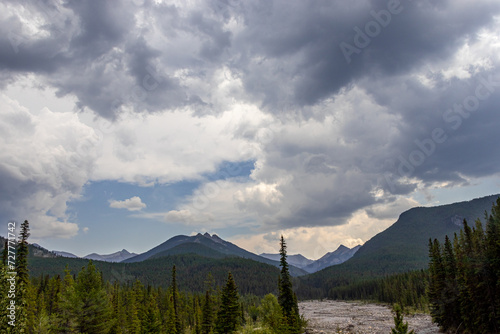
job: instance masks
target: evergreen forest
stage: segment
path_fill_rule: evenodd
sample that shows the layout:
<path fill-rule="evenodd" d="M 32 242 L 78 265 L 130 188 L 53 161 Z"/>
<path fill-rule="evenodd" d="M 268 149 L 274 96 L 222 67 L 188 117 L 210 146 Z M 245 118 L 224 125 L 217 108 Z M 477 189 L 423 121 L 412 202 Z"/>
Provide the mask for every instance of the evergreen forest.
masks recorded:
<path fill-rule="evenodd" d="M 178 271 L 174 263 L 170 272 L 167 287 L 142 284 L 139 280 L 123 283 L 103 279 L 103 275 L 90 259 L 78 272 L 72 272 L 67 266 L 64 275 L 30 277 L 28 267 L 28 250 L 29 224 L 26 220 L 22 225 L 16 252 L 16 261 L 15 268 L 9 266 L 8 255 L 9 245 L 4 246 L 1 274 L 1 292 L 8 291 L 12 280 L 15 308 L 9 308 L 10 299 L 1 298 L 1 333 L 106 333 L 110 334 L 125 333 L 163 333 L 174 334 L 189 333 L 206 334 L 247 333 L 300 333 L 305 325 L 304 319 L 299 314 L 296 294 L 292 291 L 292 281 L 286 259 L 286 245 L 283 237 L 280 242 L 281 272 L 274 279 L 278 296 L 270 293 L 264 295 L 241 293 L 232 272 L 226 272 L 226 282 L 221 285 L 216 284 L 214 276 L 209 272 L 204 281 L 202 293 L 179 288 L 177 281 Z"/>

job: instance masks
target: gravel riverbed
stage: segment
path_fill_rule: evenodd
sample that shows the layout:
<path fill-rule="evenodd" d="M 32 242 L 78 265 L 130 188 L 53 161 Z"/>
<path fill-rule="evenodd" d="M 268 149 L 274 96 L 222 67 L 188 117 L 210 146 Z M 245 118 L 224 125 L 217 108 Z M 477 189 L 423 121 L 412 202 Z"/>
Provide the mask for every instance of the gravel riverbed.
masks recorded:
<path fill-rule="evenodd" d="M 312 334 L 317 334 L 322 333 L 326 334 L 335 333 L 366 334 L 391 334 L 391 329 L 394 325 L 394 316 L 389 306 L 368 303 L 336 301 L 324 300 L 326 301 L 306 301 L 298 303 L 301 314 L 310 322 L 305 333 Z M 425 314 L 405 315 L 403 320 L 409 324 L 409 330 L 413 329 L 418 334 L 430 334 L 439 333 L 438 327 L 432 323 L 430 315 Z"/>

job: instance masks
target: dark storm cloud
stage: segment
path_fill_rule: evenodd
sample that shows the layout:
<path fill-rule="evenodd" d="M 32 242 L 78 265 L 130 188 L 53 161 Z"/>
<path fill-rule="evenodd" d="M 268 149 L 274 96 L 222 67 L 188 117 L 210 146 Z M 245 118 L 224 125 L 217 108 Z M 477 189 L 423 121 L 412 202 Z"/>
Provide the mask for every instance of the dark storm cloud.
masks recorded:
<path fill-rule="evenodd" d="M 451 1 L 438 3 L 426 1 L 390 1 L 323 2 L 319 1 L 297 2 L 283 2 L 275 1 L 265 14 L 250 5 L 245 12 L 247 28 L 235 42 L 244 52 L 240 66 L 246 74 L 243 79 L 248 90 L 257 96 L 264 95 L 264 102 L 272 112 L 278 110 L 283 99 L 290 99 L 299 106 L 316 104 L 321 99 L 331 96 L 350 83 L 367 76 L 385 76 L 405 73 L 426 62 L 445 59 L 453 53 L 465 38 L 473 38 L 478 30 L 492 23 L 494 17 L 499 13 L 500 3 L 492 1 L 459 3 Z M 378 33 L 369 22 L 376 22 L 382 11 L 389 13 L 389 8 L 395 8 L 383 27 L 380 23 Z M 347 58 L 340 47 L 343 42 L 358 50 Z M 367 24 L 374 32 L 372 38 L 366 34 Z M 366 39 L 355 39 L 360 29 Z M 282 92 L 283 84 L 287 85 L 289 97 Z M 259 62 L 251 62 L 258 56 L 262 58 Z"/>
<path fill-rule="evenodd" d="M 14 10 L 0 23 L 8 33 L 1 38 L 0 64 L 3 74 L 13 77 L 17 74 L 32 73 L 41 74 L 49 85 L 57 88 L 57 96 L 74 95 L 78 98 L 77 107 L 90 109 L 107 118 L 114 118 L 124 105 L 131 105 L 138 111 L 154 111 L 183 104 L 186 99 L 180 90 L 178 82 L 156 66 L 157 60 L 163 52 L 145 42 L 142 31 L 138 28 L 134 13 L 139 7 L 127 2 L 69 1 L 63 4 L 49 1 L 45 6 L 32 2 L 16 3 L 12 8 L 25 10 L 41 16 L 47 23 L 38 28 L 45 33 L 44 37 L 26 34 L 26 28 L 21 23 L 18 12 Z"/>
<path fill-rule="evenodd" d="M 41 6 L 29 1 L 18 5 L 51 19 L 42 28 L 50 33 L 48 37 L 34 40 L 23 33 L 22 24 L 14 12 L 0 23 L 10 33 L 1 39 L 0 68 L 11 73 L 51 73 L 50 83 L 60 90 L 60 95 L 73 94 L 79 98 L 79 107 L 88 107 L 107 117 L 113 117 L 125 104 L 131 104 L 135 109 L 155 111 L 190 103 L 190 88 L 172 77 L 171 73 L 181 69 L 188 69 L 199 78 L 222 66 L 227 66 L 240 76 L 248 93 L 272 113 L 290 112 L 332 96 L 359 79 L 374 76 L 389 76 L 407 72 L 425 62 L 445 58 L 454 52 L 462 39 L 472 37 L 481 28 L 489 25 L 500 8 L 499 2 L 485 1 L 472 3 L 382 0 L 348 2 L 300 1 L 262 1 L 258 2 L 218 1 L 180 12 L 179 8 L 172 5 L 145 2 L 140 6 L 133 2 L 68 1 L 62 5 L 50 1 Z M 136 86 L 142 87 L 151 75 L 147 68 L 156 68 L 164 80 L 153 90 L 139 93 Z M 158 30 L 166 45 L 145 39 L 150 30 Z M 228 28 L 231 18 L 243 24 L 243 29 L 235 35 Z M 374 37 L 367 37 L 366 32 L 378 19 L 381 23 Z M 358 50 L 347 58 L 341 46 L 343 42 Z M 134 15 L 140 12 L 146 22 L 153 21 L 154 28 L 139 23 Z M 356 40 L 357 31 L 361 31 L 370 42 L 361 48 L 359 43 L 363 38 Z M 95 79 L 105 83 L 108 87 L 96 88 Z M 13 52 L 12 42 L 19 51 Z"/>
<path fill-rule="evenodd" d="M 490 144 L 499 141 L 500 135 L 497 130 L 500 125 L 500 119 L 497 106 L 500 101 L 500 73 L 496 70 L 473 74 L 470 79 L 456 80 L 435 80 L 436 84 L 432 88 L 419 85 L 410 79 L 388 78 L 373 81 L 364 85 L 378 101 L 384 101 L 386 105 L 399 112 L 400 119 L 399 128 L 402 134 L 398 139 L 390 143 L 392 155 L 385 155 L 386 161 L 384 168 L 386 175 L 393 181 L 407 177 L 419 179 L 427 186 L 435 182 L 446 182 L 450 185 L 468 184 L 467 178 L 477 178 L 497 174 L 500 161 L 500 156 L 494 153 Z M 399 192 L 390 181 L 382 185 L 393 193 Z M 406 193 L 412 192 L 411 187 Z M 399 87 L 406 87 L 402 91 Z"/>

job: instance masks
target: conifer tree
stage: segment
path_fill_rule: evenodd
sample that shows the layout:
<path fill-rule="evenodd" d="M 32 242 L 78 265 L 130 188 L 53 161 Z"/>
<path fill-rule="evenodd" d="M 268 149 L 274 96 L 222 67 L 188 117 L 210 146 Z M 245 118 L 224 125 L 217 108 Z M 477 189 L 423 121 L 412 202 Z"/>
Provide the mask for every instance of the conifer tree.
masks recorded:
<path fill-rule="evenodd" d="M 94 333 L 96 334 L 108 332 L 112 324 L 110 320 L 111 311 L 107 294 L 102 285 L 100 272 L 98 272 L 93 264 L 92 260 L 90 260 L 86 268 L 84 266 L 78 275 L 75 287 L 76 296 L 81 303 L 81 307 L 77 322 L 78 322 L 77 328 L 82 333 Z"/>
<path fill-rule="evenodd" d="M 125 304 L 124 306 L 127 311 L 126 324 L 126 328 L 128 333 L 134 333 L 132 334 L 140 333 L 141 329 L 141 325 L 139 317 L 138 304 L 139 304 L 137 300 L 140 296 L 137 296 L 137 290 L 133 288 L 129 288 L 125 296 Z"/>
<path fill-rule="evenodd" d="M 173 314 L 176 331 L 178 333 L 182 333 L 182 326 L 180 317 L 179 306 L 179 300 L 177 284 L 176 277 L 176 266 L 174 265 L 172 269 L 172 279 L 171 284 L 172 298 Z"/>
<path fill-rule="evenodd" d="M 238 326 L 239 322 L 239 300 L 238 291 L 232 275 L 229 271 L 226 284 L 222 291 L 221 300 L 221 305 L 217 317 L 215 324 L 215 333 L 222 334 L 227 334 L 235 332 Z"/>
<path fill-rule="evenodd" d="M 75 290 L 75 283 L 67 266 L 65 272 L 65 277 L 62 283 L 61 291 L 58 295 L 58 299 L 60 302 L 54 306 L 54 314 L 56 315 L 53 319 L 51 326 L 54 332 L 68 334 L 77 333 L 77 315 L 79 314 L 81 307 L 81 301 L 77 298 Z"/>
<path fill-rule="evenodd" d="M 29 275 L 27 263 L 28 257 L 28 244 L 27 240 L 30 235 L 29 230 L 29 223 L 26 219 L 21 225 L 18 245 L 16 253 L 16 268 L 18 283 L 22 285 L 26 285 L 29 280 Z"/>
<path fill-rule="evenodd" d="M 440 245 L 437 239 L 433 240 L 435 241 L 429 240 L 429 254 L 430 258 L 429 269 L 430 281 L 428 294 L 429 298 L 431 314 L 433 321 L 439 324 L 442 324 L 444 315 L 443 310 L 442 292 L 444 288 L 445 275 Z"/>
<path fill-rule="evenodd" d="M 148 295 L 145 315 L 142 326 L 142 333 L 147 334 L 157 334 L 161 332 L 161 327 L 160 316 L 155 296 Z"/>
<path fill-rule="evenodd" d="M 176 320 L 175 313 L 173 305 L 173 303 L 169 303 L 168 306 L 166 314 L 166 332 L 170 334 L 181 334 L 177 331 L 176 324 Z"/>
<path fill-rule="evenodd" d="M 126 320 L 127 322 L 126 313 L 124 308 L 123 293 L 123 289 L 121 289 L 119 283 L 115 281 L 112 288 L 111 306 L 113 323 L 110 330 L 109 334 L 123 334 L 126 330 Z"/>
<path fill-rule="evenodd" d="M 194 334 L 201 334 L 202 332 L 202 325 L 203 321 L 202 318 L 202 311 L 200 305 L 199 297 L 195 297 L 194 300 L 194 322 L 193 326 L 194 330 Z"/>
<path fill-rule="evenodd" d="M 16 305 L 16 331 L 22 332 L 22 329 L 29 327 L 28 314 L 28 302 L 29 286 L 28 255 L 29 250 L 27 240 L 30 235 L 29 230 L 29 223 L 26 219 L 20 226 L 20 233 L 16 253 Z"/>
<path fill-rule="evenodd" d="M 267 294 L 261 301 L 259 308 L 258 306 L 258 311 L 264 325 L 266 325 L 272 330 L 276 332 L 283 327 L 283 318 L 281 308 L 276 297 L 272 294 Z"/>
<path fill-rule="evenodd" d="M 448 236 L 446 236 L 443 251 L 443 262 L 445 277 L 442 294 L 443 304 L 443 319 L 444 327 L 449 328 L 458 327 L 459 325 L 458 319 L 460 319 L 460 311 L 458 295 L 457 278 L 456 279 L 457 269 L 456 258 L 453 250 L 453 246 Z"/>
<path fill-rule="evenodd" d="M 408 323 L 403 322 L 403 317 L 401 307 L 397 304 L 394 305 L 394 310 L 396 314 L 394 318 L 395 327 L 391 329 L 391 334 L 414 334 L 414 330 L 412 330 L 408 332 Z"/>
<path fill-rule="evenodd" d="M 209 334 L 212 332 L 213 324 L 213 308 L 209 291 L 207 290 L 205 294 L 205 296 L 202 308 L 202 326 L 201 330 L 202 334 Z"/>
<path fill-rule="evenodd" d="M 287 261 L 287 257 L 286 244 L 283 236 L 281 236 L 280 243 L 280 262 L 281 270 L 278 284 L 279 292 L 278 301 L 281 307 L 283 315 L 291 333 L 299 333 L 302 326 L 298 308 L 297 298 L 292 288 L 292 282 Z"/>

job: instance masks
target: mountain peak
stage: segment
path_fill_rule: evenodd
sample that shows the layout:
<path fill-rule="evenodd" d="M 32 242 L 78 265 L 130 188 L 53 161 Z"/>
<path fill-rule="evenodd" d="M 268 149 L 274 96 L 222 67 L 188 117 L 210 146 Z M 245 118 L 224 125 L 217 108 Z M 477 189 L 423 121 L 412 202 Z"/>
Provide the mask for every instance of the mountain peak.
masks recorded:
<path fill-rule="evenodd" d="M 211 235 L 207 232 L 206 232 L 202 235 L 209 238 L 211 238 Z"/>
<path fill-rule="evenodd" d="M 219 237 L 218 236 L 217 234 L 213 234 L 212 236 L 212 240 L 213 240 L 220 243 L 224 242 L 224 240 Z"/>

